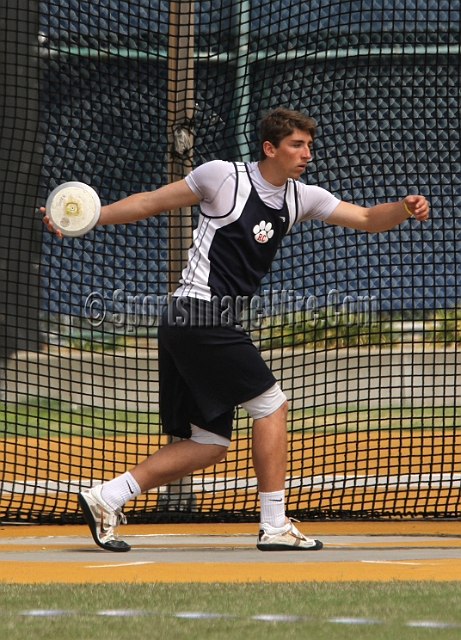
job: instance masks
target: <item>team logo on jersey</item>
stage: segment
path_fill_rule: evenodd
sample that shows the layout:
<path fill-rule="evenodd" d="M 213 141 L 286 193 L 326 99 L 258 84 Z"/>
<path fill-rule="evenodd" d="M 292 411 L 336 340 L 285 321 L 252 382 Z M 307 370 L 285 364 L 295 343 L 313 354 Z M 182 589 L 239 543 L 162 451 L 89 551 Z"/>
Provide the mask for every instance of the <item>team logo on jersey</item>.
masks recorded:
<path fill-rule="evenodd" d="M 272 237 L 274 235 L 274 231 L 270 222 L 266 223 L 263 219 L 259 224 L 254 226 L 253 231 L 255 240 L 259 243 L 265 243 L 269 241 Z"/>

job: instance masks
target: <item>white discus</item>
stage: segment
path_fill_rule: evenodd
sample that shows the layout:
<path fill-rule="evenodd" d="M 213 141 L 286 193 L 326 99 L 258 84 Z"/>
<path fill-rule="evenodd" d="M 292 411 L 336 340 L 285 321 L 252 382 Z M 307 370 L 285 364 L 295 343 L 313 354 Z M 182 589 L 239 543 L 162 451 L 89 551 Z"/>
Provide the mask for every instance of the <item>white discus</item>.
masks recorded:
<path fill-rule="evenodd" d="M 87 233 L 96 226 L 100 216 L 101 205 L 99 197 L 95 190 L 91 187 L 84 183 L 78 182 L 66 182 L 54 189 L 47 199 L 46 206 L 46 213 L 50 218 L 53 224 L 54 228 L 60 230 L 64 235 L 74 237 L 83 235 Z"/>

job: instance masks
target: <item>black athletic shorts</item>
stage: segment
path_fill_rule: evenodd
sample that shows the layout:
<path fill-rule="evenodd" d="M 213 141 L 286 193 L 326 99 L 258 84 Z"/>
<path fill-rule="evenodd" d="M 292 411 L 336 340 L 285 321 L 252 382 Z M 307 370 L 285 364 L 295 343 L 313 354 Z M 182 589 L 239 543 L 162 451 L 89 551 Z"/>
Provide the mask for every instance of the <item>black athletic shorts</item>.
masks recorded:
<path fill-rule="evenodd" d="M 214 304 L 194 298 L 173 298 L 163 315 L 158 332 L 160 412 L 164 433 L 184 438 L 191 437 L 191 423 L 199 427 L 230 439 L 235 407 L 258 396 L 273 386 L 276 380 L 249 336 L 237 322 L 221 318 L 219 311 Z"/>

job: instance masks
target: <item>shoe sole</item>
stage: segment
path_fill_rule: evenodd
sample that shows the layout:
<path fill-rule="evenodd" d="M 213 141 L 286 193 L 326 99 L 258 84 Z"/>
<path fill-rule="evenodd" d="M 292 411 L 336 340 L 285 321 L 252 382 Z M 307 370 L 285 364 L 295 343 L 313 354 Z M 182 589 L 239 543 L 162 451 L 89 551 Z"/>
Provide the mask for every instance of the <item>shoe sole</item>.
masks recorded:
<path fill-rule="evenodd" d="M 96 523 L 93 514 L 84 497 L 80 493 L 78 496 L 78 502 L 82 510 L 86 522 L 89 527 L 95 543 L 104 550 L 115 552 L 125 552 L 130 551 L 131 547 L 125 542 L 121 540 L 116 540 L 106 543 L 100 541 L 97 535 Z"/>
<path fill-rule="evenodd" d="M 270 544 L 257 543 L 257 549 L 261 551 L 315 551 L 319 550 L 323 548 L 323 544 L 320 540 L 315 540 L 316 545 L 309 547 L 296 546 L 281 544 L 283 543 L 268 543 Z"/>

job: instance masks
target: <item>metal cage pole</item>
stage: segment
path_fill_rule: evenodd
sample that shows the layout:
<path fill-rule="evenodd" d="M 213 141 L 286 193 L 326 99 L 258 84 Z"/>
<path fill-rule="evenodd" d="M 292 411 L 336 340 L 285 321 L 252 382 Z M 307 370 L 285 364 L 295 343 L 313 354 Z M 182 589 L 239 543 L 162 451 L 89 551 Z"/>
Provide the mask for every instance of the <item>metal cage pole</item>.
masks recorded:
<path fill-rule="evenodd" d="M 170 3 L 168 61 L 168 98 L 167 102 L 169 143 L 168 176 L 170 182 L 183 179 L 192 168 L 193 120 L 195 107 L 194 66 L 194 39 L 193 2 L 182 0 Z M 177 284 L 186 259 L 192 236 L 191 208 L 171 210 L 169 217 L 169 280 L 170 292 Z"/>
<path fill-rule="evenodd" d="M 168 71 L 168 98 L 167 102 L 169 145 L 168 172 L 169 183 L 183 179 L 192 168 L 193 120 L 195 107 L 194 66 L 194 3 L 187 0 L 180 0 L 169 4 Z M 190 206 L 169 211 L 168 254 L 168 278 L 169 292 L 173 291 L 179 281 L 182 270 L 187 259 L 187 252 L 192 240 L 192 212 Z M 159 492 L 158 509 L 162 511 L 184 511 L 188 512 L 196 510 L 196 499 L 193 492 L 192 476 L 189 475 L 167 485 L 164 491 Z M 170 442 L 180 439 L 171 436 Z"/>

